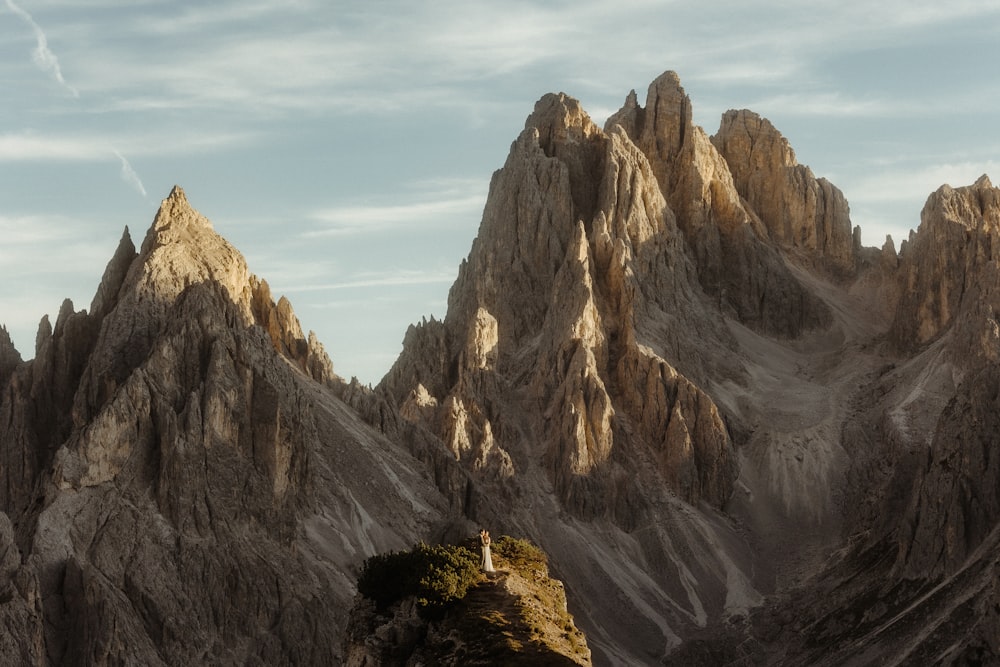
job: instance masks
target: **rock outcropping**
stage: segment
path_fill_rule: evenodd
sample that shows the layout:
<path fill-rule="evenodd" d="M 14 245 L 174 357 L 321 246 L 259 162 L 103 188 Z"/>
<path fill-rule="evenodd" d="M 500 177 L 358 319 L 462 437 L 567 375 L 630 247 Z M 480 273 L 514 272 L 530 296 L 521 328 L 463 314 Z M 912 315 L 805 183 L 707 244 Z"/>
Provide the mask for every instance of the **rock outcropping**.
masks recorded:
<path fill-rule="evenodd" d="M 4 365 L 0 436 L 3 512 L 0 516 L 0 623 L 4 628 L 0 659 L 5 664 L 332 664 L 339 660 L 340 645 L 329 629 L 344 626 L 357 561 L 376 549 L 402 545 L 424 535 L 441 516 L 442 499 L 418 472 L 420 466 L 367 428 L 332 395 L 333 370 L 322 348 L 304 337 L 286 300 L 272 303 L 265 284 L 250 274 L 242 257 L 197 214 L 177 187 L 164 202 L 138 253 L 126 231 L 87 314 L 65 302 L 54 327 L 42 321 L 34 361 Z"/>
<path fill-rule="evenodd" d="M 607 120 L 606 128 L 622 127 L 649 161 L 659 187 L 675 215 L 694 256 L 702 286 L 722 304 L 733 309 L 738 320 L 764 332 L 792 336 L 830 321 L 826 306 L 793 278 L 774 244 L 800 246 L 815 258 L 840 254 L 845 270 L 853 267 L 853 247 L 839 248 L 835 239 L 826 248 L 826 236 L 840 237 L 851 234 L 845 206 L 836 219 L 827 221 L 823 208 L 808 200 L 809 190 L 818 188 L 807 169 L 795 169 L 794 156 L 767 127 L 746 130 L 756 136 L 742 142 L 727 113 L 714 143 L 703 130 L 692 122 L 692 105 L 675 72 L 667 72 L 650 84 L 645 108 L 639 106 L 633 90 L 622 109 Z M 759 176 L 759 162 L 769 161 L 773 175 L 760 179 L 769 183 L 773 193 L 763 193 L 750 182 Z M 757 201 L 765 206 L 758 211 L 751 208 Z M 765 144 L 769 141 L 778 146 L 768 149 Z M 791 237 L 796 233 L 801 240 L 795 243 Z M 753 190 L 752 201 L 743 198 Z"/>
<path fill-rule="evenodd" d="M 997 496 L 1000 480 L 996 454 L 1000 381 L 998 324 L 995 318 L 998 261 L 991 250 L 1000 239 L 1000 192 L 985 175 L 969 187 L 944 186 L 928 198 L 917 233 L 912 234 L 898 265 L 899 301 L 888 333 L 895 362 L 873 385 L 864 417 L 875 435 L 856 450 L 858 474 L 848 502 L 867 510 L 855 513 L 845 529 L 852 537 L 849 547 L 814 582 L 757 614 L 770 650 L 788 664 L 993 664 L 1000 660 L 1000 617 L 996 587 L 1000 570 L 1000 507 Z M 774 638 L 776 616 L 793 615 L 798 621 Z"/>
<path fill-rule="evenodd" d="M 985 176 L 969 187 L 942 187 L 927 200 L 918 231 L 896 247 L 861 248 L 841 192 L 803 166 L 771 123 L 747 111 L 728 111 L 712 138 L 692 122 L 691 103 L 673 72 L 651 83 L 644 107 L 633 92 L 602 129 L 565 93 L 542 96 L 493 179 L 478 236 L 449 293 L 447 317 L 410 327 L 397 363 L 375 390 L 339 380 L 315 335 L 304 335 L 287 299 L 273 300 L 268 287 L 175 188 L 137 250 L 127 229 L 87 312 L 65 301 L 53 323 L 42 318 L 32 361 L 25 361 L 0 328 L 0 662 L 15 664 L 337 664 L 358 568 L 367 556 L 425 540 L 443 540 L 476 525 L 527 537 L 547 552 L 597 664 L 749 664 L 992 663 L 999 657 L 1000 506 L 996 444 L 1000 367 L 999 191 Z"/>
<path fill-rule="evenodd" d="M 775 239 L 740 191 L 724 156 L 691 120 L 690 103 L 672 72 L 651 84 L 646 109 L 638 106 L 634 93 L 601 130 L 570 96 L 550 94 L 539 100 L 501 170 L 494 175 L 478 237 L 451 290 L 447 319 L 410 328 L 400 358 L 370 400 L 398 412 L 420 436 L 412 449 L 426 451 L 428 436 L 450 454 L 435 460 L 435 476 L 442 491 L 473 520 L 531 535 L 559 562 L 573 563 L 567 582 L 589 599 L 602 598 L 609 587 L 627 592 L 616 618 L 585 616 L 584 627 L 603 631 L 589 642 L 606 659 L 646 660 L 651 646 L 676 643 L 678 634 L 746 608 L 761 598 L 751 582 L 752 554 L 735 524 L 719 514 L 736 492 L 740 445 L 746 443 L 756 419 L 730 390 L 712 396 L 712 389 L 738 385 L 746 396 L 754 392 L 737 334 L 795 336 L 831 324 L 830 308 L 801 281 L 781 253 L 794 250 L 805 266 L 818 266 L 842 280 L 853 276 L 855 251 L 844 199 L 830 189 L 828 206 L 821 185 L 785 151 L 769 214 L 795 220 L 795 234 Z M 750 159 L 735 140 L 723 143 L 743 168 L 744 181 Z M 552 512 L 566 512 L 575 519 L 571 529 L 551 530 Z M 606 559 L 615 552 L 623 562 L 610 569 Z M 796 192 L 809 203 L 792 208 Z"/>
<path fill-rule="evenodd" d="M 421 612 L 416 597 L 408 596 L 383 609 L 359 594 L 355 600 L 344 638 L 344 667 L 364 667 L 374 665 L 426 665 L 451 666 L 530 665 L 591 666 L 591 654 L 585 638 L 568 612 L 563 583 L 550 577 L 545 563 L 516 562 L 496 555 L 497 571 L 487 576 L 438 617 L 429 618 Z"/>
<path fill-rule="evenodd" d="M 450 293 L 448 316 L 409 330 L 402 356 L 370 400 L 410 422 L 424 451 L 437 439 L 450 454 L 435 463 L 439 481 L 461 475 L 463 486 L 438 485 L 473 520 L 515 528 L 537 539 L 567 571 L 567 584 L 590 601 L 616 590 L 614 614 L 579 615 L 598 660 L 648 661 L 661 644 L 681 662 L 697 657 L 700 638 L 743 628 L 731 646 L 754 649 L 727 653 L 725 638 L 716 644 L 729 659 L 779 661 L 797 655 L 779 612 L 741 626 L 746 610 L 777 594 L 776 610 L 809 578 L 822 572 L 826 557 L 841 548 L 848 574 L 869 568 L 863 559 L 888 544 L 899 545 L 882 581 L 939 581 L 984 541 L 996 525 L 990 493 L 962 481 L 972 466 L 990 466 L 985 454 L 965 454 L 970 443 L 991 441 L 989 406 L 969 408 L 987 382 L 962 380 L 967 369 L 996 357 L 989 231 L 994 191 L 986 180 L 969 189 L 944 189 L 929 201 L 921 230 L 896 253 L 890 240 L 882 250 L 861 248 L 843 193 L 796 161 L 793 150 L 769 122 L 748 111 L 728 111 L 713 138 L 691 122 L 691 103 L 670 71 L 651 83 L 644 108 L 633 91 L 601 131 L 572 98 L 562 94 L 542 97 L 492 184 L 479 235 Z M 850 610 L 872 589 L 856 590 L 852 597 L 821 593 Z M 964 435 L 930 437 L 939 416 Z M 832 647 L 848 637 L 799 633 Z M 932 510 L 941 497 L 953 497 L 951 509 Z M 913 591 L 900 591 L 900 603 L 914 603 Z M 550 484 L 558 507 L 540 513 L 550 502 Z M 938 454 L 920 458 L 927 444 Z M 573 517 L 567 527 L 554 512 Z M 630 618 L 628 635 L 617 621 Z"/>
<path fill-rule="evenodd" d="M 841 191 L 824 178 L 816 179 L 809 168 L 797 163 L 794 152 L 788 143 L 769 121 L 748 110 L 725 112 L 719 130 L 711 139 L 730 169 L 736 189 L 766 227 L 769 238 L 785 251 L 796 251 L 837 276 L 852 277 L 856 269 L 860 240 L 851 227 L 848 204 Z"/>
<path fill-rule="evenodd" d="M 984 175 L 972 186 L 955 188 L 945 185 L 929 197 L 922 213 L 920 229 L 911 238 L 900 264 L 901 282 L 904 287 L 890 334 L 894 342 L 904 351 L 915 351 L 953 329 L 968 349 L 957 346 L 963 358 L 970 352 L 975 358 L 995 360 L 998 347 L 995 314 L 1000 308 L 1000 277 L 994 249 L 1000 235 L 1000 197 L 988 177 Z"/>

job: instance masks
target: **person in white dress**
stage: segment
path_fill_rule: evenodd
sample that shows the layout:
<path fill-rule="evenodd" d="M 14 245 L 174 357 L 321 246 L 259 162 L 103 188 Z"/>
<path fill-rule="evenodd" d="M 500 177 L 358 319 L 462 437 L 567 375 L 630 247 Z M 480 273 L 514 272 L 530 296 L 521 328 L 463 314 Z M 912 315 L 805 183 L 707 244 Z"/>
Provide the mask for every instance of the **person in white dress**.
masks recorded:
<path fill-rule="evenodd" d="M 491 541 L 489 533 L 484 529 L 480 530 L 481 554 L 481 568 L 484 572 L 491 573 L 495 571 L 492 561 L 490 545 Z"/>

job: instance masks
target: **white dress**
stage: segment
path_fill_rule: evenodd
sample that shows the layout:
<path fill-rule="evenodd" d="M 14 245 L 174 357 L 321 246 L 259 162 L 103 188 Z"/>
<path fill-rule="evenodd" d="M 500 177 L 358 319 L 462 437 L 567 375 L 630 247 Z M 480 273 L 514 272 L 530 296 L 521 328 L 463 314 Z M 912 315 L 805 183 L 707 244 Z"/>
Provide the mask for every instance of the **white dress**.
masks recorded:
<path fill-rule="evenodd" d="M 482 554 L 481 563 L 481 567 L 484 572 L 494 572 L 495 570 L 492 562 L 490 544 L 489 539 L 481 541 L 482 549 L 481 547 Z"/>

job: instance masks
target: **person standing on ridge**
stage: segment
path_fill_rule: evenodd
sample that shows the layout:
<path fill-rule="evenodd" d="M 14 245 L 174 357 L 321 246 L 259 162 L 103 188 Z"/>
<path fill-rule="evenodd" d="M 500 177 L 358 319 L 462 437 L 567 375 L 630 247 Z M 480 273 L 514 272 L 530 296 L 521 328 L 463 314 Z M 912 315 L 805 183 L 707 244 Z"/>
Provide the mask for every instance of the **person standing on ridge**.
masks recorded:
<path fill-rule="evenodd" d="M 481 569 L 487 573 L 491 573 L 495 571 L 492 561 L 490 545 L 491 541 L 488 531 L 482 528 L 480 532 L 481 554 Z"/>

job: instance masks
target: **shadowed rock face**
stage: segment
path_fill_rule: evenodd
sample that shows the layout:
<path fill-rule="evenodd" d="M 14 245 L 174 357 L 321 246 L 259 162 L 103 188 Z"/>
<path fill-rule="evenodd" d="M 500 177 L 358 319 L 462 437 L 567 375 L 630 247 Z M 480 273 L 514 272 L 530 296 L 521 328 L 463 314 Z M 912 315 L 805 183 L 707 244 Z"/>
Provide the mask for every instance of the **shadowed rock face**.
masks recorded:
<path fill-rule="evenodd" d="M 138 250 L 126 229 L 87 313 L 65 301 L 54 321 L 40 322 L 34 359 L 25 362 L 0 328 L 0 662 L 14 664 L 337 664 L 357 571 L 366 556 L 427 540 L 462 539 L 478 525 L 530 539 L 546 550 L 597 664 L 760 662 L 778 664 L 987 661 L 997 655 L 998 502 L 996 457 L 998 353 L 996 241 L 1000 196 L 986 177 L 965 188 L 944 187 L 929 198 L 918 230 L 896 250 L 858 247 L 841 193 L 801 165 L 773 126 L 750 112 L 728 112 L 713 139 L 691 122 L 691 103 L 670 71 L 651 83 L 644 108 L 633 93 L 602 129 L 566 94 L 543 96 L 493 179 L 478 236 L 449 293 L 448 317 L 410 327 L 399 360 L 375 390 L 341 382 L 316 337 L 304 334 L 286 298 L 274 301 L 269 289 L 176 188 L 164 202 Z"/>
<path fill-rule="evenodd" d="M 956 188 L 945 185 L 929 196 L 922 212 L 919 230 L 911 239 L 901 260 L 901 281 L 904 287 L 890 334 L 894 342 L 903 350 L 912 351 L 935 340 L 953 327 L 969 346 L 968 353 L 995 360 L 997 346 L 995 313 L 1000 309 L 996 250 L 1000 237 L 1000 193 L 984 174 L 974 185 Z"/>
<path fill-rule="evenodd" d="M 777 610 L 762 625 L 717 624 L 775 592 L 832 600 L 818 615 L 853 609 L 882 582 L 935 581 L 977 547 L 997 522 L 966 483 L 938 474 L 950 457 L 987 465 L 983 453 L 970 457 L 934 422 L 960 419 L 963 443 L 975 432 L 992 439 L 985 406 L 942 417 L 951 396 L 979 396 L 980 382 L 958 386 L 973 363 L 961 347 L 920 348 L 932 340 L 911 318 L 927 319 L 938 337 L 944 329 L 938 282 L 961 281 L 944 264 L 922 275 L 935 224 L 927 222 L 903 248 L 861 249 L 841 191 L 796 162 L 793 150 L 769 122 L 750 112 L 728 112 L 712 139 L 691 122 L 691 105 L 673 72 L 651 83 L 644 108 L 633 93 L 599 131 L 572 98 L 555 94 L 542 97 L 493 181 L 479 234 L 450 294 L 447 319 L 410 328 L 399 360 L 374 396 L 451 452 L 434 462 L 436 479 L 469 481 L 438 487 L 477 522 L 523 531 L 546 547 L 568 584 L 593 606 L 631 596 L 611 614 L 578 612 L 597 660 L 649 660 L 663 641 L 680 662 L 699 655 L 778 662 L 799 654 L 799 641 L 780 633 L 810 612 Z M 964 305 L 973 314 L 949 336 L 976 343 L 979 357 L 991 359 L 998 349 L 988 302 L 977 295 Z M 837 548 L 852 565 L 826 570 L 830 579 L 865 572 L 866 587 L 847 595 L 803 586 Z M 975 194 L 942 205 L 962 229 L 992 220 L 982 182 Z M 958 241 L 940 240 L 971 263 L 985 257 L 983 285 L 995 284 L 987 241 Z M 540 509 L 553 499 L 571 521 L 547 522 Z M 851 635 L 800 633 L 831 649 Z M 899 585 L 897 604 L 912 604 L 920 589 Z M 898 544 L 883 570 L 865 560 Z M 950 511 L 927 510 L 942 494 L 956 498 Z M 738 538 L 732 516 L 750 533 Z M 685 515 L 676 498 L 699 511 Z M 941 453 L 921 458 L 927 443 Z M 672 633 L 698 640 L 683 645 Z M 611 638 L 628 632 L 628 643 Z"/>
<path fill-rule="evenodd" d="M 250 274 L 242 257 L 192 209 L 179 188 L 165 200 L 138 254 L 126 232 L 87 314 L 65 303 L 53 330 L 43 321 L 35 360 L 13 367 L 0 404 L 5 503 L 0 518 L 0 623 L 7 631 L 0 645 L 4 664 L 289 664 L 330 664 L 339 661 L 340 645 L 329 629 L 344 626 L 357 561 L 373 552 L 414 542 L 440 515 L 443 502 L 412 468 L 417 464 L 367 428 L 331 393 L 332 367 L 319 346 L 304 338 L 287 301 L 272 302 L 266 286 Z"/>
<path fill-rule="evenodd" d="M 892 360 L 860 394 L 864 407 L 857 415 L 858 424 L 843 434 L 855 458 L 845 486 L 845 504 L 853 509 L 845 523 L 846 546 L 801 588 L 790 591 L 753 615 L 753 636 L 763 657 L 789 665 L 894 664 L 994 664 L 1000 657 L 997 583 L 1000 572 L 1000 506 L 997 499 L 1000 480 L 996 454 L 1000 371 L 996 362 L 1000 346 L 994 314 L 997 261 L 990 250 L 997 232 L 999 192 L 985 176 L 969 187 L 944 186 L 927 199 L 919 230 L 906 242 L 893 278 L 899 298 L 888 332 L 887 358 Z M 731 646 L 736 636 L 718 643 Z"/>
<path fill-rule="evenodd" d="M 800 332 L 830 320 L 825 304 L 800 283 L 736 190 L 725 160 L 690 118 L 689 104 L 675 79 L 666 76 L 652 85 L 646 111 L 633 98 L 601 131 L 570 96 L 549 94 L 539 101 L 501 169 L 494 175 L 479 234 L 450 292 L 448 317 L 410 328 L 399 360 L 370 400 L 395 409 L 420 435 L 422 452 L 428 435 L 445 446 L 432 463 L 442 492 L 475 521 L 532 536 L 559 562 L 568 564 L 567 584 L 591 600 L 604 599 L 610 590 L 631 591 L 637 580 L 648 593 L 628 592 L 616 618 L 595 612 L 584 625 L 607 633 L 590 641 L 602 655 L 639 659 L 650 646 L 676 643 L 676 633 L 759 599 L 749 580 L 750 553 L 733 524 L 715 514 L 733 497 L 739 466 L 735 439 L 745 437 L 746 415 L 722 408 L 705 388 L 720 382 L 747 383 L 727 314 L 763 331 Z M 563 511 L 573 518 L 569 528 L 552 529 L 544 515 Z M 693 505 L 705 513 L 684 514 Z"/>
<path fill-rule="evenodd" d="M 932 432 L 927 459 L 921 462 L 916 488 L 899 535 L 899 567 L 910 576 L 947 576 L 957 571 L 996 526 L 1000 515 L 997 495 L 1000 483 L 996 446 L 1000 425 L 997 420 L 1000 342 L 1000 330 L 995 313 L 1000 307 L 1000 260 L 993 252 L 1000 242 L 1000 192 L 984 175 L 974 185 L 960 188 L 943 187 L 929 197 L 923 211 L 921 225 L 902 262 L 901 273 L 906 285 L 890 332 L 895 343 L 910 350 L 933 340 L 945 361 L 955 368 L 955 389 L 941 398 L 947 401 Z"/>
<path fill-rule="evenodd" d="M 769 236 L 769 231 L 794 226 L 800 237 L 827 239 L 826 225 L 837 228 L 829 233 L 839 236 L 846 224 L 848 247 L 838 250 L 845 274 L 853 273 L 853 248 L 850 244 L 850 226 L 845 203 L 835 222 L 826 220 L 823 212 L 807 202 L 788 212 L 788 204 L 818 187 L 808 170 L 791 173 L 778 169 L 764 177 L 752 161 L 760 160 L 755 142 L 738 143 L 725 116 L 715 143 L 692 120 L 692 106 L 675 72 L 666 72 L 649 85 L 645 109 L 639 106 L 633 91 L 622 110 L 607 119 L 606 128 L 622 127 L 649 161 L 660 189 L 675 215 L 695 261 L 701 285 L 708 293 L 733 310 L 740 321 L 766 333 L 793 337 L 808 329 L 831 323 L 824 303 L 802 287 L 790 273 Z M 770 233 L 779 244 L 803 246 L 807 256 L 822 257 L 827 248 L 814 242 L 790 243 L 792 234 L 778 235 Z M 776 194 L 755 196 L 751 202 L 741 197 L 752 188 L 749 180 L 765 181 Z M 780 155 L 784 162 L 795 162 L 789 155 Z M 764 208 L 751 208 L 759 202 Z"/>

